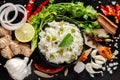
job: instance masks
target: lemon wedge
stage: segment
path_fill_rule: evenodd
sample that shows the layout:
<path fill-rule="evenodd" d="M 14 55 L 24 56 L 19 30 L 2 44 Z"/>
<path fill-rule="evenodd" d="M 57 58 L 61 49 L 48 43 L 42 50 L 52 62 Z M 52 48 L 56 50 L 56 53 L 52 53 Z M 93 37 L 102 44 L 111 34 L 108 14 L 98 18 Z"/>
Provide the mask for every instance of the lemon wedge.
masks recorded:
<path fill-rule="evenodd" d="M 23 42 L 27 42 L 31 41 L 35 34 L 35 31 L 32 25 L 28 23 L 25 23 L 23 26 L 16 30 L 15 31 L 15 37 L 16 37 L 18 41 Z"/>

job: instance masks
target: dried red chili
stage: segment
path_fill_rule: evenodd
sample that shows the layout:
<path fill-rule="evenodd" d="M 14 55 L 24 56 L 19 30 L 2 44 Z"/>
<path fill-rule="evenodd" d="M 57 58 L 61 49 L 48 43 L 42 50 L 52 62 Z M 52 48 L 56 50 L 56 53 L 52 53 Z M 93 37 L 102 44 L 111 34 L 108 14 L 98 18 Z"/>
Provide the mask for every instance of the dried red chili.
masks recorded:
<path fill-rule="evenodd" d="M 116 18 L 116 23 L 119 23 L 120 17 L 120 5 L 118 4 L 116 4 L 116 13 L 115 20 Z"/>
<path fill-rule="evenodd" d="M 42 67 L 37 64 L 34 64 L 34 66 L 36 69 L 45 73 L 52 74 L 57 73 L 63 70 L 65 68 L 62 66 L 55 68 L 46 68 Z"/>
<path fill-rule="evenodd" d="M 107 8 L 102 5 L 101 4 L 100 8 L 104 15 L 107 16 L 108 16 L 108 12 Z"/>
<path fill-rule="evenodd" d="M 29 0 L 27 6 L 26 4 L 27 16 L 27 20 L 30 16 L 34 5 L 35 0 Z"/>
<path fill-rule="evenodd" d="M 116 24 L 117 23 L 119 23 L 120 17 L 120 5 L 118 4 L 116 4 L 116 8 L 115 8 L 110 4 L 111 5 L 107 5 L 105 6 L 101 5 L 101 8 L 100 8 L 104 15 L 107 16 L 114 16 Z"/>
<path fill-rule="evenodd" d="M 106 5 L 106 7 L 108 10 L 108 15 L 115 16 L 115 10 L 113 6 L 111 5 Z"/>
<path fill-rule="evenodd" d="M 108 15 L 115 16 L 115 10 L 113 6 L 111 5 L 106 5 L 106 6 L 105 8 L 102 4 L 101 7 L 101 11 L 105 14 L 103 15 L 110 16 Z"/>

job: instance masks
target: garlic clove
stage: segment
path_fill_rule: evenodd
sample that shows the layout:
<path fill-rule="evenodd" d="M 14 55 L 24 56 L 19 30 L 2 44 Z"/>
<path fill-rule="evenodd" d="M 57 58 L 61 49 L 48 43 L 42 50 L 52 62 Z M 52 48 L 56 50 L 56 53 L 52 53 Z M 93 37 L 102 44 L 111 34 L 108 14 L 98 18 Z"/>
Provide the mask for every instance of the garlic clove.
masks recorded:
<path fill-rule="evenodd" d="M 88 74 L 92 74 L 90 75 L 97 73 L 101 73 L 102 77 L 103 76 L 103 72 L 101 71 L 94 71 L 94 70 L 91 63 L 87 63 L 86 66 L 86 71 L 90 73 Z"/>
<path fill-rule="evenodd" d="M 102 67 L 102 65 L 95 63 L 92 61 L 91 60 L 91 64 L 93 68 L 97 69 L 101 69 Z"/>
<path fill-rule="evenodd" d="M 104 56 L 98 55 L 94 57 L 96 58 L 95 59 L 102 61 L 103 61 L 105 64 L 107 60 L 105 59 L 107 58 L 102 57 Z"/>
<path fill-rule="evenodd" d="M 95 57 L 97 53 L 97 49 L 93 50 L 91 53 L 91 57 L 94 58 L 95 58 Z"/>
<path fill-rule="evenodd" d="M 98 65 L 102 65 L 106 63 L 105 62 L 98 59 L 95 59 L 95 63 L 100 64 Z"/>

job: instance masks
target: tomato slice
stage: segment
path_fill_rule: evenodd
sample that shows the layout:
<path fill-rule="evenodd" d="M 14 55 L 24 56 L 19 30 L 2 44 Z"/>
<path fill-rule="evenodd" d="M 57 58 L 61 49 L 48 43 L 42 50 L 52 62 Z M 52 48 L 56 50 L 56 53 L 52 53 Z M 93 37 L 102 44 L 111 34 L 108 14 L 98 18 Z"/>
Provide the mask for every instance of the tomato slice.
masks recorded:
<path fill-rule="evenodd" d="M 34 63 L 34 67 L 38 70 L 42 72 L 50 74 L 54 74 L 59 72 L 63 70 L 65 67 L 61 66 L 56 68 L 46 68 L 39 66 L 41 65 L 35 64 Z"/>

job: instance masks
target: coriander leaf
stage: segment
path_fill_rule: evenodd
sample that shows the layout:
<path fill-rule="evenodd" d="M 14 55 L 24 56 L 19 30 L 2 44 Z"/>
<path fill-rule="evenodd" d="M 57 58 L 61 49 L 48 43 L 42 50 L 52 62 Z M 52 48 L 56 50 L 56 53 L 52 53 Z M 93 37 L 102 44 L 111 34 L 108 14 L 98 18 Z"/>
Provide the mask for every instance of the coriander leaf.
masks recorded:
<path fill-rule="evenodd" d="M 86 20 L 88 20 L 88 15 L 84 15 L 83 18 Z"/>
<path fill-rule="evenodd" d="M 92 21 L 92 25 L 95 27 L 93 28 L 97 27 L 95 28 L 100 28 L 100 23 L 99 25 L 98 21 L 94 21 L 93 23 Z"/>
<path fill-rule="evenodd" d="M 49 1 L 52 5 L 54 2 L 54 0 L 49 0 Z"/>
<path fill-rule="evenodd" d="M 73 38 L 71 34 L 69 32 L 64 38 L 59 45 L 59 47 L 66 47 L 72 44 L 73 40 Z"/>
<path fill-rule="evenodd" d="M 82 30 L 83 31 L 88 34 L 91 33 L 92 29 L 91 31 L 91 28 L 87 27 Z"/>
<path fill-rule="evenodd" d="M 87 6 L 85 12 L 86 16 L 87 15 L 92 19 L 96 19 L 98 15 L 97 11 L 91 6 Z"/>

